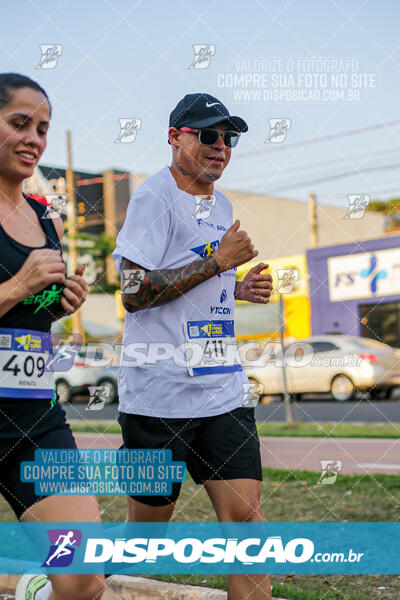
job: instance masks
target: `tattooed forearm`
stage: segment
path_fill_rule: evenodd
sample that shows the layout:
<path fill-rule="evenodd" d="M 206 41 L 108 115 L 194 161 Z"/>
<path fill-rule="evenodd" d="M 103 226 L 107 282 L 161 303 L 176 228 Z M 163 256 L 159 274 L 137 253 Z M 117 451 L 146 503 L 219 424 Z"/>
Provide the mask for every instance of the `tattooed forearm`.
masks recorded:
<path fill-rule="evenodd" d="M 167 303 L 179 297 L 201 283 L 221 272 L 221 268 L 214 256 L 211 255 L 203 259 L 195 261 L 183 267 L 172 269 L 149 271 L 123 257 L 121 269 L 121 297 L 124 308 L 129 312 L 135 312 L 142 309 L 156 307 Z M 130 292 L 126 281 L 128 272 L 134 272 L 133 280 L 135 285 Z"/>
<path fill-rule="evenodd" d="M 190 174 L 178 163 L 179 162 L 175 160 L 174 162 L 174 166 L 184 175 L 187 176 Z"/>

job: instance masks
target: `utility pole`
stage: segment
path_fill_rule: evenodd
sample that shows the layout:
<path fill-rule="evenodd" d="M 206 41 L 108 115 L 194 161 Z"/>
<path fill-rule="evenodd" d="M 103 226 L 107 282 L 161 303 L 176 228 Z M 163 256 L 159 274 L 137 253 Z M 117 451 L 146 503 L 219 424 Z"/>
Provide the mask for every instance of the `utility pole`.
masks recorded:
<path fill-rule="evenodd" d="M 316 205 L 315 196 L 314 194 L 309 194 L 309 214 L 310 236 L 310 247 L 314 248 L 318 246 L 318 226 Z"/>
<path fill-rule="evenodd" d="M 74 174 L 72 168 L 71 131 L 66 131 L 67 151 L 66 189 L 67 195 L 67 211 L 68 233 L 68 254 L 69 252 L 68 269 L 69 273 L 75 273 L 77 265 L 76 238 L 75 240 L 76 232 L 75 196 Z M 84 330 L 82 324 L 80 308 L 71 315 L 72 321 L 72 327 L 73 333 L 79 333 L 83 344 L 85 344 Z"/>
<path fill-rule="evenodd" d="M 104 222 L 105 232 L 108 235 L 116 237 L 117 233 L 116 226 L 116 200 L 115 187 L 116 185 L 113 170 L 108 170 L 102 173 L 103 181 Z M 111 255 L 106 257 L 106 275 L 107 283 L 111 284 L 119 282 L 119 278 L 115 263 Z"/>
<path fill-rule="evenodd" d="M 279 310 L 280 332 L 280 336 L 282 356 L 282 369 L 284 389 L 284 402 L 286 417 L 286 423 L 290 426 L 294 425 L 290 401 L 290 397 L 288 391 L 286 371 L 285 353 L 284 336 L 284 306 L 282 294 L 279 294 Z"/>

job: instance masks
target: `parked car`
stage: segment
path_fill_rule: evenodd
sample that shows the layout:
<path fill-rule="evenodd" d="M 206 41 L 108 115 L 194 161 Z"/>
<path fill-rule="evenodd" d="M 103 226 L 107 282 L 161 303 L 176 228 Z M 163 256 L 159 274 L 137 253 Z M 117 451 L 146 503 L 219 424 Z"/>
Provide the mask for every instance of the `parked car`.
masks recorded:
<path fill-rule="evenodd" d="M 100 370 L 96 375 L 95 384 L 93 385 L 105 388 L 110 391 L 105 395 L 105 404 L 110 404 L 118 401 L 118 386 L 117 382 L 119 366 L 113 365 Z"/>
<path fill-rule="evenodd" d="M 266 355 L 265 366 L 252 366 L 245 363 L 245 370 L 251 383 L 261 383 L 264 387 L 264 395 L 280 395 L 284 394 L 282 363 L 286 363 L 286 375 L 289 394 L 296 394 L 298 398 L 303 394 L 330 393 L 336 401 L 347 401 L 353 399 L 357 390 L 368 393 L 372 399 L 382 399 L 389 396 L 392 390 L 400 385 L 400 355 L 399 351 L 373 339 L 354 336 L 336 335 L 327 335 L 323 336 L 314 336 L 291 344 L 286 348 L 284 361 L 280 349 L 273 355 Z"/>
<path fill-rule="evenodd" d="M 118 367 L 109 367 L 111 375 L 108 372 L 108 368 L 103 367 L 105 357 L 108 361 L 114 357 L 106 356 L 103 348 L 100 346 L 93 349 L 84 349 L 75 353 L 74 361 L 72 366 L 65 370 L 55 370 L 55 387 L 61 403 L 71 401 L 76 396 L 89 394 L 89 386 L 95 386 L 102 385 L 110 387 L 110 392 L 107 396 L 111 402 L 116 401 L 117 396 L 115 379 L 118 371 Z"/>

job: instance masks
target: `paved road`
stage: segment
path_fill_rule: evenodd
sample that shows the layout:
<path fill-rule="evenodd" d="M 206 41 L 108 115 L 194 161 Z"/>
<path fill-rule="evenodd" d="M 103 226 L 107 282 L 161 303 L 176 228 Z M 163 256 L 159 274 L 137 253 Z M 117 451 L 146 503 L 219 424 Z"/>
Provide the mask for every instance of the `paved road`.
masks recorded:
<path fill-rule="evenodd" d="M 293 413 L 297 410 L 299 420 L 305 422 L 309 421 L 326 422 L 344 422 L 348 423 L 355 422 L 396 422 L 400 423 L 400 402 L 396 400 L 392 401 L 371 402 L 367 401 L 361 402 L 352 402 L 340 403 L 332 401 L 314 401 L 306 400 L 292 405 Z M 262 404 L 257 407 L 256 412 L 257 421 L 268 421 L 272 422 L 281 421 L 285 421 L 285 411 L 283 403 Z"/>
<path fill-rule="evenodd" d="M 338 461 L 342 462 L 341 472 L 345 474 L 368 473 L 400 474 L 400 439 L 375 439 L 341 438 L 332 439 L 320 438 L 262 437 L 261 444 L 262 464 L 266 467 L 303 470 L 321 471 L 320 460 Z M 117 434 L 75 434 L 79 448 L 117 448 L 122 444 L 121 436 Z"/>
<path fill-rule="evenodd" d="M 366 401 L 341 403 L 330 401 L 328 396 L 328 400 L 304 400 L 292 406 L 294 411 L 298 407 L 299 420 L 304 421 L 322 421 L 365 422 L 400 422 L 400 400 L 373 402 Z M 67 413 L 68 419 L 91 420 L 101 420 L 116 419 L 118 414 L 118 404 L 106 406 L 101 410 L 85 410 L 87 403 L 86 397 L 80 397 L 80 402 L 76 401 L 63 405 Z M 256 417 L 259 422 L 267 420 L 272 422 L 285 421 L 285 413 L 282 401 L 259 405 L 256 410 Z"/>
<path fill-rule="evenodd" d="M 400 439 L 393 439 L 387 440 L 379 439 L 339 438 L 301 438 L 279 437 L 262 437 L 261 442 L 262 466 L 285 469 L 321 471 L 320 461 L 342 461 L 340 472 L 344 474 L 375 473 L 400 474 Z"/>

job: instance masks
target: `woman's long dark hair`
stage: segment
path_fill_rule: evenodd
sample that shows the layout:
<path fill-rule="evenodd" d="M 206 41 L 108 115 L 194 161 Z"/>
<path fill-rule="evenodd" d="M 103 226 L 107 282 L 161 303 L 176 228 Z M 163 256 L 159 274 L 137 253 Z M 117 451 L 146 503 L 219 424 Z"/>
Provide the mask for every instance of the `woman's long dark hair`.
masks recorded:
<path fill-rule="evenodd" d="M 52 109 L 50 101 L 46 92 L 38 83 L 26 76 L 15 73 L 0 73 L 0 108 L 8 104 L 12 99 L 14 91 L 23 88 L 29 88 L 41 92 L 46 98 L 49 106 L 50 114 Z"/>

